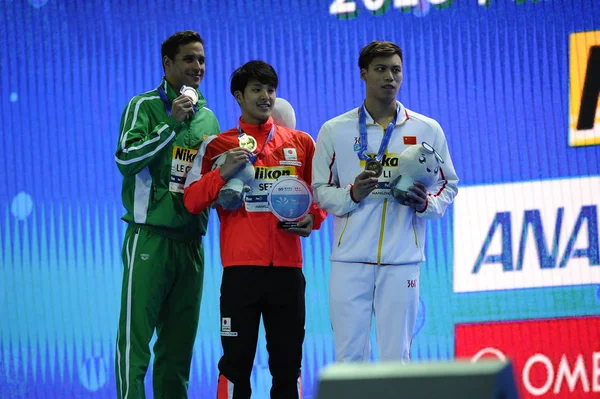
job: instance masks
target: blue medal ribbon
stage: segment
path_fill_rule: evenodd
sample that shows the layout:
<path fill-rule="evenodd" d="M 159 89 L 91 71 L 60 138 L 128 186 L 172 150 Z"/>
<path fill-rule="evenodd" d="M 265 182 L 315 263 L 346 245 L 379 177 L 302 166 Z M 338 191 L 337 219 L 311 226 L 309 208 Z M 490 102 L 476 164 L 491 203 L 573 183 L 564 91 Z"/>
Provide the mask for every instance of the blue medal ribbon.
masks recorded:
<path fill-rule="evenodd" d="M 368 146 L 367 139 L 366 116 L 366 110 L 363 102 L 359 111 L 359 126 L 361 143 L 360 144 L 360 149 L 357 153 L 360 160 L 368 161 L 375 160 L 380 163 L 386 150 L 388 145 L 391 138 L 392 133 L 396 124 L 398 114 L 397 110 L 393 119 L 387 127 L 378 152 L 375 158 L 369 157 L 365 155 Z"/>

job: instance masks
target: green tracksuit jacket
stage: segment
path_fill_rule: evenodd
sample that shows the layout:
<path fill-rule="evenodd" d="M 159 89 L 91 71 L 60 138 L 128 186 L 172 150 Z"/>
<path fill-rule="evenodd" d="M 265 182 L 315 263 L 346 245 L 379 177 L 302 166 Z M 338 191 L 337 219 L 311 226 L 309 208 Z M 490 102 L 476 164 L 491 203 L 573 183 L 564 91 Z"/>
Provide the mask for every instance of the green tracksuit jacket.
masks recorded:
<path fill-rule="evenodd" d="M 219 133 L 219 124 L 213 112 L 205 107 L 206 101 L 199 91 L 198 111 L 192 120 L 180 123 L 166 113 L 165 106 L 156 89 L 134 97 L 129 103 L 122 117 L 120 128 L 120 136 L 116 156 L 117 166 L 123 175 L 122 196 L 123 204 L 127 212 L 123 218 L 126 222 L 153 228 L 164 235 L 192 239 L 198 238 L 206 232 L 208 212 L 193 216 L 183 206 L 183 195 L 185 178 L 203 139 L 208 136 Z M 161 84 L 170 103 L 178 96 L 164 79 Z"/>

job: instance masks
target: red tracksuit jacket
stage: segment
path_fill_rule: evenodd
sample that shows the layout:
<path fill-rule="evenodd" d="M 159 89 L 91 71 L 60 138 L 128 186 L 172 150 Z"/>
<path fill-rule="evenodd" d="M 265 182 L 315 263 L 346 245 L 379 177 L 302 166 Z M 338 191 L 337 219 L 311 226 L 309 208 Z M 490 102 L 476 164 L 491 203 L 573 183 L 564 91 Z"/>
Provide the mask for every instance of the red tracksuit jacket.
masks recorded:
<path fill-rule="evenodd" d="M 220 234 L 221 260 L 224 267 L 241 265 L 302 267 L 302 250 L 299 236 L 277 227 L 278 219 L 270 212 L 261 211 L 255 212 L 248 211 L 244 204 L 235 211 L 227 211 L 218 206 L 217 211 L 221 223 Z M 263 150 L 263 146 L 273 125 L 272 117 L 263 125 L 252 125 L 244 123 L 240 117 L 239 124 L 243 132 L 252 136 L 257 140 L 259 154 L 255 163 L 255 183 L 265 195 L 269 184 L 275 182 L 277 176 L 282 174 L 294 175 L 303 180 L 310 186 L 312 177 L 312 161 L 315 148 L 315 143 L 311 136 L 304 132 L 275 125 L 274 134 Z M 239 146 L 237 128 L 233 128 L 205 140 L 188 175 L 184 196 L 185 207 L 193 214 L 199 213 L 211 205 L 216 199 L 221 188 L 225 185 L 226 181 L 221 178 L 219 169 L 211 170 L 214 162 L 219 155 L 231 149 Z M 313 204 L 310 213 L 314 215 L 313 230 L 317 230 L 326 217 L 326 213 Z"/>

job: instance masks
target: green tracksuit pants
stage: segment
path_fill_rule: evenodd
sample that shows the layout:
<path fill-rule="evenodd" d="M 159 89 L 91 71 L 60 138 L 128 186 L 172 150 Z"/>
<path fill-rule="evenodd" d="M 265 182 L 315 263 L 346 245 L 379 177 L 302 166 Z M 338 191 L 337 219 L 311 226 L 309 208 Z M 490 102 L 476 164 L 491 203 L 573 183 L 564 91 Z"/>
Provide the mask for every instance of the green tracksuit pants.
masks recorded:
<path fill-rule="evenodd" d="M 144 380 L 151 354 L 149 344 L 156 328 L 157 340 L 154 346 L 153 389 L 155 399 L 175 399 L 186 398 L 194 343 L 198 324 L 203 280 L 203 247 L 200 239 L 192 241 L 177 241 L 139 227 L 129 226 L 125 235 L 122 256 L 124 267 L 119 324 L 117 336 L 116 371 L 117 397 L 121 399 L 145 399 Z"/>

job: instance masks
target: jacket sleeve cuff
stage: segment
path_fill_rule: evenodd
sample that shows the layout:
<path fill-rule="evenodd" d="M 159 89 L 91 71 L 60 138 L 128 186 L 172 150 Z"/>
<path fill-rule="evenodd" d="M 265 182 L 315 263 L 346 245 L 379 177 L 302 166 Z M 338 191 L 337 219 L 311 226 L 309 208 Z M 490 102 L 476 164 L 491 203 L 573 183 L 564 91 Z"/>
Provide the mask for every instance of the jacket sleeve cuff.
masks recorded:
<path fill-rule="evenodd" d="M 326 218 L 327 217 L 327 213 L 319 208 L 318 208 L 314 203 L 309 212 L 309 214 L 313 215 L 313 230 L 319 230 L 322 224 Z"/>
<path fill-rule="evenodd" d="M 427 197 L 426 199 L 425 203 L 425 207 L 420 211 L 415 211 L 418 213 L 423 213 L 427 210 L 429 202 Z"/>
<path fill-rule="evenodd" d="M 354 198 L 352 188 L 353 190 L 353 184 L 350 184 L 349 189 L 349 193 L 350 197 L 354 203 L 358 204 L 361 203 Z"/>
<path fill-rule="evenodd" d="M 214 179 L 215 177 L 216 183 L 217 181 L 220 187 L 219 188 L 219 189 L 223 187 L 227 182 L 227 180 L 224 180 L 220 174 L 220 167 L 215 169 L 208 173 L 211 173 L 215 175 Z"/>

